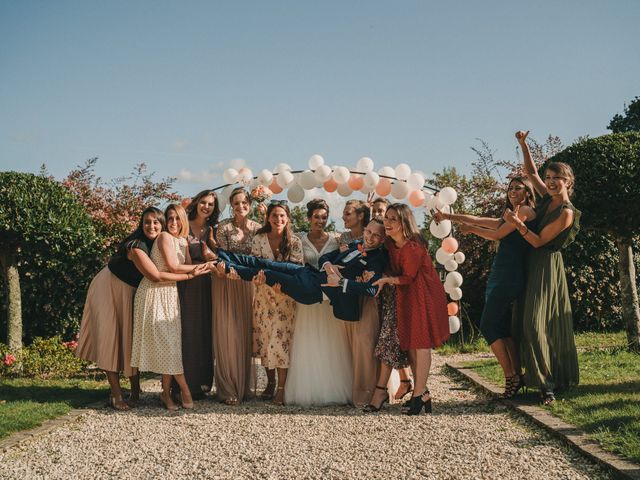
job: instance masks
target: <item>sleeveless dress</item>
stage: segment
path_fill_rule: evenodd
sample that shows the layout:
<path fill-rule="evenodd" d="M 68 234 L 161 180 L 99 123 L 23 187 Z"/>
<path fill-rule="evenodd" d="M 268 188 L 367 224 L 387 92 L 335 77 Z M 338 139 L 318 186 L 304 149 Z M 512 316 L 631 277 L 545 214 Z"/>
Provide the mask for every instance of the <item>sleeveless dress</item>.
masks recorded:
<path fill-rule="evenodd" d="M 134 321 L 132 355 L 132 366 L 137 368 L 141 371 L 148 371 L 160 374 L 175 375 L 183 373 L 181 336 L 181 322 L 180 307 L 176 282 L 159 282 L 155 283 L 147 279 L 143 278 L 136 292 L 134 303 Z M 175 253 L 180 264 L 184 264 L 187 242 L 185 238 L 171 237 Z M 151 259 L 159 271 L 169 272 L 156 241 L 153 246 L 151 253 Z"/>
<path fill-rule="evenodd" d="M 351 352 L 346 333 L 341 321 L 335 318 L 329 300 L 310 305 L 298 304 L 295 329 L 291 351 L 291 362 L 285 388 L 285 403 L 306 406 L 315 405 L 348 404 L 351 399 L 352 377 Z M 306 233 L 301 233 L 301 238 L 305 263 L 318 268 L 319 258 L 326 253 L 338 249 L 338 244 L 334 236 L 330 237 L 319 252 L 309 239 Z"/>
<path fill-rule="evenodd" d="M 200 398 L 213 387 L 213 378 L 212 328 L 211 321 L 211 285 L 212 279 L 211 275 L 202 275 L 189 280 L 178 282 L 177 286 L 179 296 L 181 316 L 182 360 L 184 371 L 185 379 L 194 398 Z M 196 264 L 204 263 L 200 239 L 194 235 L 191 228 L 187 239 L 191 263 Z M 179 387 L 175 381 L 173 387 L 179 390 Z"/>
<path fill-rule="evenodd" d="M 485 303 L 479 325 L 480 329 L 488 344 L 490 345 L 499 339 L 511 337 L 511 328 L 514 303 L 522 293 L 525 285 L 525 265 L 528 251 L 531 247 L 518 231 L 514 230 L 499 242 L 498 250 L 494 258 L 487 283 L 485 294 Z M 534 222 L 526 222 L 527 228 L 534 229 Z"/>
<path fill-rule="evenodd" d="M 252 332 L 254 285 L 249 282 L 216 277 L 212 283 L 213 317 L 213 336 L 215 359 L 215 375 L 216 393 L 219 400 L 224 401 L 232 399 L 242 400 L 249 396 L 252 373 Z M 233 218 L 220 221 L 216 233 L 216 241 L 219 247 L 234 253 L 250 254 L 255 233 L 261 226 L 256 222 L 248 219 L 249 234 L 241 239 L 239 229 L 233 224 Z"/>
<path fill-rule="evenodd" d="M 565 202 L 556 209 L 549 211 L 549 207 L 552 197 L 545 194 L 536 209 L 535 231 L 539 233 L 543 228 L 557 219 L 565 208 L 570 209 L 575 213 L 572 225 L 543 247 L 531 249 L 527 257 L 527 278 L 520 313 L 521 330 L 520 340 L 522 363 L 525 370 L 525 382 L 527 386 L 541 388 L 544 392 L 579 384 L 579 370 L 573 330 L 573 320 L 563 260 L 560 249 L 572 243 L 579 230 L 579 222 L 581 214 L 570 202 Z"/>

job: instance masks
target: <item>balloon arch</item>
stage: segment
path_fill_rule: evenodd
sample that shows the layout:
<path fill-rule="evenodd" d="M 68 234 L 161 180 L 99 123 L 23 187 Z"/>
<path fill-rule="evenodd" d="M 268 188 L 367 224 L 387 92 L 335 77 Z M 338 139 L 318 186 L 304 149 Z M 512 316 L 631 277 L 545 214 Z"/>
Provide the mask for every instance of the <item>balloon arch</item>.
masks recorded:
<path fill-rule="evenodd" d="M 374 192 L 381 197 L 391 196 L 398 200 L 408 200 L 409 204 L 416 208 L 424 207 L 429 215 L 436 209 L 447 212 L 451 212 L 451 206 L 457 199 L 457 192 L 451 186 L 440 189 L 427 185 L 423 173 L 413 172 L 408 164 L 402 163 L 395 167 L 384 166 L 376 172 L 372 158 L 363 157 L 358 160 L 355 170 L 342 166 L 327 166 L 322 156 L 316 154 L 310 157 L 307 170 L 293 170 L 288 164 L 280 163 L 271 171 L 263 168 L 255 177 L 249 168 L 243 167 L 238 170 L 231 168 L 225 170 L 223 176 L 226 184 L 212 190 L 222 190 L 218 200 L 221 210 L 225 208 L 232 190 L 241 184 L 253 190 L 267 187 L 271 193 L 278 194 L 287 189 L 287 198 L 294 204 L 303 202 L 306 190 L 321 188 L 330 193 L 337 192 L 340 196 L 347 197 L 357 191 L 366 194 L 371 199 Z M 444 282 L 444 288 L 451 300 L 448 304 L 449 324 L 451 334 L 460 330 L 459 302 L 462 297 L 463 276 L 457 271 L 459 265 L 465 261 L 465 254 L 458 250 L 458 242 L 452 235 L 452 225 L 448 219 L 437 223 L 432 219 L 429 229 L 433 236 L 443 241 L 436 253 L 436 261 L 442 265 L 447 272 Z"/>

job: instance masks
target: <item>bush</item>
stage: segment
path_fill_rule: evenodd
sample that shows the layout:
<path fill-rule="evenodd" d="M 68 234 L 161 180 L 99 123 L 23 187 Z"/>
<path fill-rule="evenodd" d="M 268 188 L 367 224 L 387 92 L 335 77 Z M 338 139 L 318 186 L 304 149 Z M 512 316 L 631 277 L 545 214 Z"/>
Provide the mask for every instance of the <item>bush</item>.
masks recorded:
<path fill-rule="evenodd" d="M 0 359 L 2 363 L 0 371 L 2 377 L 18 376 L 43 379 L 56 378 L 67 378 L 79 376 L 86 370 L 88 363 L 76 356 L 75 352 L 77 345 L 76 341 L 63 342 L 60 335 L 45 339 L 37 336 L 30 346 L 22 348 L 19 353 L 11 353 L 6 345 L 0 343 Z"/>

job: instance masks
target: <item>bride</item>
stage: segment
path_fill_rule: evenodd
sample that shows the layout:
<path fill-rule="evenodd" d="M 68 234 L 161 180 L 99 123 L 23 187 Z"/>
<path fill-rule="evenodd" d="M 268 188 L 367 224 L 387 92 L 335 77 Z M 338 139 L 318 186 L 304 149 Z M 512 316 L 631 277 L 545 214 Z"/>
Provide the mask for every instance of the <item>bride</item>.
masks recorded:
<path fill-rule="evenodd" d="M 294 336 L 291 349 L 290 367 L 285 388 L 285 403 L 306 406 L 314 405 L 347 404 L 351 402 L 352 372 L 349 345 L 342 322 L 335 318 L 328 300 L 311 305 L 298 304 Z M 309 233 L 299 233 L 302 243 L 305 263 L 318 267 L 319 258 L 323 255 L 339 248 L 336 237 L 324 230 L 328 220 L 329 208 L 323 199 L 314 199 L 307 204 L 307 216 L 311 227 Z"/>

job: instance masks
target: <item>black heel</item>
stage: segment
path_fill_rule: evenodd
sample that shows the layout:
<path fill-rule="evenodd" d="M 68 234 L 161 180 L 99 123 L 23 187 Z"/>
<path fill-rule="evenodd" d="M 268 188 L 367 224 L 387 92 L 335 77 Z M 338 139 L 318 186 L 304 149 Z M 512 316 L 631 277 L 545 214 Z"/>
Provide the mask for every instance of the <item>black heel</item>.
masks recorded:
<path fill-rule="evenodd" d="M 519 374 L 513 374 L 515 375 L 505 378 L 505 390 L 501 397 L 501 398 L 508 399 L 514 397 L 523 386 L 523 380 Z"/>
<path fill-rule="evenodd" d="M 413 396 L 409 402 L 408 409 L 404 414 L 412 416 L 420 414 L 423 408 L 424 408 L 425 413 L 432 413 L 432 401 L 429 390 L 427 388 L 422 395 L 417 396 Z M 429 398 L 427 400 L 423 400 L 423 395 L 429 395 Z"/>
<path fill-rule="evenodd" d="M 389 397 L 388 392 L 385 397 L 382 401 L 379 406 L 376 406 L 370 403 L 366 405 L 363 409 L 363 412 L 369 413 L 376 412 L 380 411 L 383 407 L 385 403 L 389 402 Z M 376 385 L 375 389 L 378 389 L 386 391 L 386 387 Z"/>

